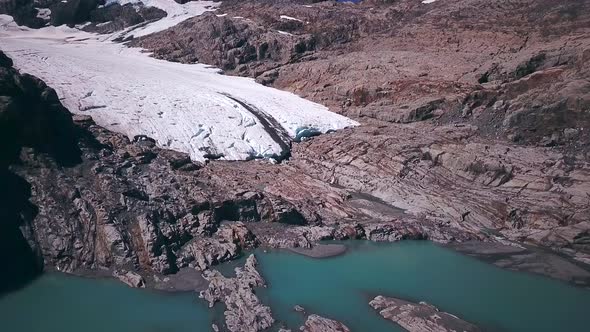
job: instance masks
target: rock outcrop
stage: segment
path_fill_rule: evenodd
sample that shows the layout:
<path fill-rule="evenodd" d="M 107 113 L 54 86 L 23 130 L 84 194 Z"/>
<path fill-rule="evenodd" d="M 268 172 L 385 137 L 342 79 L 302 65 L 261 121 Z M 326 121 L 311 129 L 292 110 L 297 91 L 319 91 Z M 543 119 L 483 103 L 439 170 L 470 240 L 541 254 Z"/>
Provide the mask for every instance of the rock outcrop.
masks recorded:
<path fill-rule="evenodd" d="M 471 332 L 481 331 L 478 327 L 446 312 L 441 312 L 435 307 L 424 302 L 414 303 L 398 299 L 381 296 L 376 296 L 370 303 L 371 307 L 378 311 L 381 316 L 397 324 L 407 331 L 412 332 L 422 332 L 426 331 L 439 332 L 450 332 L 454 331 Z"/>
<path fill-rule="evenodd" d="M 40 28 L 45 24 L 46 20 L 40 17 L 38 10 L 34 8 L 34 2 L 31 0 L 0 0 L 0 14 L 10 15 L 14 18 L 15 22 L 20 25 L 24 25 L 29 26 L 35 28 Z"/>
<path fill-rule="evenodd" d="M 254 292 L 254 287 L 261 287 L 265 286 L 265 281 L 256 269 L 257 261 L 254 255 L 250 255 L 247 259 L 243 268 L 235 268 L 236 276 L 233 278 L 224 277 L 219 271 L 213 270 L 207 270 L 203 272 L 203 276 L 209 283 L 207 290 L 201 292 L 200 297 L 206 300 L 211 308 L 217 302 L 224 303 L 226 308 L 225 314 L 225 322 L 228 330 L 232 332 L 257 332 L 271 327 L 274 322 L 270 308 L 262 304 Z"/>
<path fill-rule="evenodd" d="M 213 237 L 195 237 L 180 250 L 178 254 L 178 266 L 183 267 L 187 265 L 198 270 L 204 270 L 213 265 L 238 258 L 244 249 L 252 249 L 258 246 L 259 242 L 251 231 L 247 229 L 243 223 L 238 222 L 235 224 L 227 224 L 221 227 Z"/>
<path fill-rule="evenodd" d="M 91 23 L 83 27 L 84 31 L 100 33 L 104 34 L 122 30 L 129 27 L 152 21 L 158 20 L 166 16 L 166 12 L 158 8 L 145 6 L 140 3 L 129 3 L 122 5 L 117 3 L 113 3 L 107 6 L 100 6 L 90 11 L 88 21 Z"/>
<path fill-rule="evenodd" d="M 343 324 L 337 321 L 322 317 L 318 315 L 312 314 L 307 319 L 304 325 L 300 329 L 300 331 L 307 332 L 350 332 L 350 329 Z"/>
<path fill-rule="evenodd" d="M 145 288 L 146 284 L 144 278 L 140 275 L 132 271 L 128 271 L 122 270 L 120 271 L 114 271 L 113 276 L 129 286 L 135 288 Z"/>
<path fill-rule="evenodd" d="M 50 21 L 51 25 L 58 26 L 64 24 L 72 25 L 85 22 L 90 19 L 90 12 L 98 7 L 100 0 L 69 0 L 67 1 L 48 1 L 52 4 L 49 7 L 50 13 Z"/>

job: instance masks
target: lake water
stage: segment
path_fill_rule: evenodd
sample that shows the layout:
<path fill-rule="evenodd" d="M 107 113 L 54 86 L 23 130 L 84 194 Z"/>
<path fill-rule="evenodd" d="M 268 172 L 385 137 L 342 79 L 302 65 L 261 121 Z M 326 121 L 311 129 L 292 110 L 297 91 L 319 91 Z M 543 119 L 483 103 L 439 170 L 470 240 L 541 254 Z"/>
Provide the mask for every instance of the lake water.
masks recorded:
<path fill-rule="evenodd" d="M 590 291 L 539 276 L 503 270 L 426 242 L 403 242 L 391 244 L 378 244 L 362 241 L 350 243 L 351 249 L 346 255 L 318 260 L 282 251 L 256 252 L 262 274 L 269 284 L 269 288 L 257 291 L 263 302 L 271 305 L 275 318 L 295 330 L 304 320 L 304 315 L 293 310 L 293 305 L 300 304 L 310 312 L 342 321 L 354 331 L 400 331 L 394 324 L 384 320 L 368 306 L 369 299 L 379 294 L 432 303 L 440 308 L 481 326 L 489 331 L 587 331 L 590 311 Z M 171 294 L 132 289 L 113 281 L 76 278 L 62 275 L 46 275 L 25 289 L 0 298 L 0 331 L 51 332 L 67 332 L 71 331 L 100 332 L 210 331 L 210 321 L 214 316 L 194 294 Z"/>
<path fill-rule="evenodd" d="M 0 331 L 12 332 L 181 332 L 210 331 L 212 314 L 207 308 L 206 304 L 194 294 L 186 293 L 162 293 L 130 288 L 118 281 L 89 279 L 68 276 L 60 274 L 46 274 L 26 288 L 0 298 Z"/>

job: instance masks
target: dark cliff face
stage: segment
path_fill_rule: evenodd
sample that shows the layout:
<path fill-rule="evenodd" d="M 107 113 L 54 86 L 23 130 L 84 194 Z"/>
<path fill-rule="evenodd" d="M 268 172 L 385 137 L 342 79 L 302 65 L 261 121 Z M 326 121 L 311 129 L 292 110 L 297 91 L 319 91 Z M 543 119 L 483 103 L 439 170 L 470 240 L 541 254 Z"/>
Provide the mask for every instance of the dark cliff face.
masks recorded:
<path fill-rule="evenodd" d="M 157 20 L 166 16 L 166 11 L 153 7 L 146 7 L 138 3 L 121 5 L 117 3 L 106 5 L 104 0 L 71 0 L 67 1 L 55 0 L 42 0 L 38 1 L 26 0 L 0 0 L 0 14 L 11 15 L 17 24 L 35 28 L 41 28 L 48 25 L 59 26 L 64 24 L 71 26 L 86 22 L 90 23 L 85 27 L 85 31 L 103 33 L 112 32 L 147 21 Z"/>
<path fill-rule="evenodd" d="M 11 171 L 10 166 L 20 162 L 20 152 L 23 147 L 32 148 L 36 151 L 49 155 L 57 162 L 63 165 L 69 165 L 79 162 L 80 153 L 76 145 L 76 135 L 71 115 L 60 103 L 54 90 L 48 87 L 40 80 L 32 76 L 20 73 L 12 67 L 12 62 L 4 53 L 0 52 L 0 261 L 5 272 L 0 276 L 0 291 L 6 290 L 19 286 L 39 273 L 42 268 L 42 258 L 33 243 L 28 243 L 22 233 L 32 236 L 30 221 L 36 216 L 37 209 L 29 200 L 31 196 L 31 186 L 26 180 Z"/>

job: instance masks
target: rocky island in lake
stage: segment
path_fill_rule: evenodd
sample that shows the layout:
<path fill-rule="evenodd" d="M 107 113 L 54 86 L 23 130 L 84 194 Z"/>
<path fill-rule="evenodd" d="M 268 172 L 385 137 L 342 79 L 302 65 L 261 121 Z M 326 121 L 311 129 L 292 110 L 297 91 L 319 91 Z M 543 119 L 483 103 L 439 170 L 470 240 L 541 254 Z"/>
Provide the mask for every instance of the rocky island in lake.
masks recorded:
<path fill-rule="evenodd" d="M 101 331 L 472 331 L 585 331 L 590 281 L 590 0 L 361 0 L 233 0 L 211 1 L 159 0 L 0 0 L 0 262 L 0 330 L 5 331 Z"/>

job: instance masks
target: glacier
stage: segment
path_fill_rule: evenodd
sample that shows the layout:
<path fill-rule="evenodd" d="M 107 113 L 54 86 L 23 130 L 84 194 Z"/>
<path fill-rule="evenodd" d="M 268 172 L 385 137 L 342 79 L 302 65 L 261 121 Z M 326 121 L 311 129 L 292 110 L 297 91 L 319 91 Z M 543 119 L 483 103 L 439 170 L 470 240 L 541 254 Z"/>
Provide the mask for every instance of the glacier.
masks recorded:
<path fill-rule="evenodd" d="M 289 154 L 291 142 L 301 140 L 307 133 L 311 136 L 357 125 L 355 121 L 329 111 L 326 107 L 299 97 L 294 94 L 257 84 L 253 79 L 222 75 L 218 69 L 202 64 L 181 64 L 156 59 L 141 50 L 110 41 L 103 36 L 65 27 L 48 27 L 36 30 L 17 26 L 10 16 L 0 15 L 0 48 L 13 59 L 16 68 L 40 78 L 55 89 L 62 102 L 72 113 L 89 115 L 98 124 L 110 130 L 125 134 L 131 139 L 139 134 L 153 138 L 161 147 L 187 153 L 193 160 L 202 162 L 208 159 L 245 160 L 256 158 L 281 158 Z"/>

